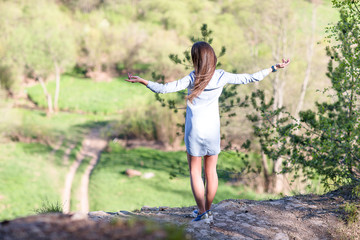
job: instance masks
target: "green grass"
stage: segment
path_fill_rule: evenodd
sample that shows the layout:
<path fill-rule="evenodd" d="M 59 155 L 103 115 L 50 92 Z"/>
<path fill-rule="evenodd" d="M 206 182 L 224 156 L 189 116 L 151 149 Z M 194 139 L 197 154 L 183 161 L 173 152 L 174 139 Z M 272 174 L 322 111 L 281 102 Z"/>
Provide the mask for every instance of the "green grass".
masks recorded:
<path fill-rule="evenodd" d="M 101 116 L 99 115 L 87 115 L 71 113 L 61 112 L 55 114 L 51 117 L 46 117 L 46 115 L 43 111 L 22 109 L 11 109 L 8 114 L 12 116 L 11 117 L 0 119 L 0 131 L 4 134 L 9 136 L 17 134 L 30 139 L 39 140 L 46 139 L 56 143 L 61 139 L 65 140 L 62 147 L 66 147 L 68 142 L 67 141 L 77 142 L 81 140 L 83 136 L 90 128 L 106 124 L 106 122 L 111 121 L 120 117 L 116 115 Z"/>
<path fill-rule="evenodd" d="M 40 208 L 35 209 L 35 211 L 37 214 L 52 213 L 61 213 L 63 212 L 63 208 L 62 204 L 58 201 L 54 202 L 52 202 L 47 199 L 44 199 Z"/>
<path fill-rule="evenodd" d="M 134 84 L 124 81 L 124 78 L 117 78 L 110 82 L 96 82 L 90 79 L 77 78 L 67 75 L 63 75 L 61 78 L 61 87 L 59 99 L 59 108 L 63 110 L 68 110 L 77 112 L 81 112 L 97 114 L 111 114 L 118 113 L 123 109 L 130 106 L 135 106 L 138 104 L 142 104 L 154 99 L 153 94 L 145 87 L 139 84 Z M 31 99 L 41 107 L 46 108 L 47 104 L 43 91 L 39 84 L 27 89 L 27 91 Z M 46 84 L 49 92 L 54 96 L 55 88 L 55 81 L 50 81 Z"/>
<path fill-rule="evenodd" d="M 90 210 L 94 211 L 99 210 L 108 211 L 131 210 L 138 209 L 144 206 L 168 206 L 172 207 L 183 206 L 190 206 L 195 205 L 190 186 L 186 156 L 185 152 L 164 152 L 156 150 L 143 148 L 139 148 L 131 150 L 126 150 L 114 143 L 110 143 L 110 152 L 103 153 L 99 163 L 91 176 L 90 187 Z M 233 198 L 262 199 L 274 196 L 256 194 L 252 191 L 241 186 L 235 186 L 228 184 L 226 179 L 220 177 L 218 191 L 214 201 L 216 203 L 222 200 Z M 138 177 L 129 178 L 125 175 L 125 171 L 129 168 L 138 170 L 144 173 L 153 172 L 156 176 L 148 180 Z M 226 169 L 227 166 L 236 166 L 235 160 L 229 157 L 229 154 L 225 153 L 219 155 L 219 169 Z M 171 178 L 170 173 L 174 171 L 178 173 L 176 177 Z"/>
<path fill-rule="evenodd" d="M 63 142 L 59 149 L 52 154 L 53 149 L 47 144 L 11 142 L 5 139 L 1 139 L 0 151 L 2 155 L 0 159 L 0 220 L 9 219 L 30 214 L 34 214 L 37 209 L 41 209 L 44 204 L 44 199 L 48 199 L 48 203 L 60 202 L 66 174 L 69 166 L 64 166 L 63 161 L 64 150 L 72 143 L 76 143 L 76 147 L 71 151 L 69 162 L 70 164 L 74 161 L 76 154 L 79 150 L 84 134 L 88 132 L 91 127 L 101 126 L 110 119 L 117 117 L 115 116 L 84 115 L 60 112 L 48 118 L 44 112 L 35 110 L 15 109 L 11 109 L 6 116 L 0 120 L 0 131 L 8 136 L 19 134 L 29 140 L 41 141 L 45 139 L 49 140 L 54 145 L 62 139 Z"/>
<path fill-rule="evenodd" d="M 66 169 L 56 164 L 54 159 L 50 155 L 51 149 L 47 146 L 39 144 L 13 143 L 2 143 L 0 146 L 0 151 L 2 155 L 0 159 L 0 220 L 10 219 L 35 213 L 36 209 L 40 209 L 43 205 L 44 199 L 47 199 L 51 202 L 61 201 L 61 191 L 64 181 L 64 176 Z"/>
<path fill-rule="evenodd" d="M 71 195 L 70 210 L 72 211 L 76 211 L 80 209 L 80 194 L 81 194 L 80 190 L 82 177 L 91 160 L 89 157 L 85 157 L 82 161 L 80 165 L 77 170 L 73 180 L 71 191 Z"/>

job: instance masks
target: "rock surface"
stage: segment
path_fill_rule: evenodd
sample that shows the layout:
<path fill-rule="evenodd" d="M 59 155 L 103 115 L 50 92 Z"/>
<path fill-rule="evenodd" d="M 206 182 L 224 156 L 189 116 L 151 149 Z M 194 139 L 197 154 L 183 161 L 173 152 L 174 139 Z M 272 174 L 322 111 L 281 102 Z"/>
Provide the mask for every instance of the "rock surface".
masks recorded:
<path fill-rule="evenodd" d="M 132 212 L 123 211 L 115 212 L 90 212 L 86 215 L 78 214 L 66 215 L 58 214 L 33 216 L 2 222 L 0 226 L 0 240 L 27 239 L 35 238 L 39 239 L 116 239 L 127 236 L 127 239 L 166 239 L 169 234 L 177 234 L 178 239 L 259 239 L 291 240 L 340 239 L 360 239 L 359 222 L 348 226 L 342 219 L 344 213 L 340 207 L 347 199 L 335 194 L 330 193 L 322 196 L 312 195 L 289 197 L 275 200 L 257 201 L 234 199 L 225 200 L 213 206 L 214 221 L 208 224 L 203 221 L 197 222 L 191 222 L 191 214 L 195 207 L 172 208 L 163 206 L 157 207 L 144 207 L 140 210 Z M 148 231 L 148 220 L 157 226 L 164 226 L 164 222 L 177 225 L 171 230 L 163 230 L 168 228 L 157 227 L 155 231 Z M 185 229 L 184 235 L 179 234 L 176 229 Z M 90 234 L 97 237 L 89 238 Z M 45 235 L 49 238 L 41 238 Z M 67 232 L 71 234 L 67 237 Z M 137 221 L 128 219 L 137 219 Z M 75 238 L 69 236 L 77 236 Z"/>

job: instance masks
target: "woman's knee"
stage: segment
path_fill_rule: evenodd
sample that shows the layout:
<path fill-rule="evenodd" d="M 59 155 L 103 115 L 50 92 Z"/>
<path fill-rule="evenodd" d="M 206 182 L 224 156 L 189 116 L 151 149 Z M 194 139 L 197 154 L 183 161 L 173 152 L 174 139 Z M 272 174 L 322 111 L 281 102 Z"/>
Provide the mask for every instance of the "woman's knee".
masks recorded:
<path fill-rule="evenodd" d="M 193 177 L 201 177 L 201 167 L 200 169 L 194 168 L 192 168 L 188 171 L 190 172 L 190 176 Z"/>
<path fill-rule="evenodd" d="M 218 177 L 217 173 L 216 168 L 210 168 L 209 170 L 209 168 L 205 170 L 205 178 L 208 179 L 217 179 Z"/>
<path fill-rule="evenodd" d="M 193 157 L 189 158 L 189 169 L 190 175 L 194 177 L 199 176 L 201 176 L 202 167 L 201 164 L 201 157 L 200 159 L 196 157 Z"/>

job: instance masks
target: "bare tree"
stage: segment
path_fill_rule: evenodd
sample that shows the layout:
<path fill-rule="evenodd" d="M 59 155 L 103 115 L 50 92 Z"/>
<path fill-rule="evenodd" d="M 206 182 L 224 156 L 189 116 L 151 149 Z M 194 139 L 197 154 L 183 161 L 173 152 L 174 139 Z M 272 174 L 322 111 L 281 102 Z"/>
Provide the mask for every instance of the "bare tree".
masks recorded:
<path fill-rule="evenodd" d="M 307 65 L 305 73 L 305 75 L 301 89 L 299 100 L 294 114 L 295 118 L 299 119 L 299 113 L 302 109 L 309 80 L 311 75 L 312 67 L 312 60 L 314 53 L 315 41 L 316 21 L 318 3 L 319 5 L 320 1 L 318 0 L 312 0 L 312 10 L 311 27 L 311 31 L 310 36 L 307 43 L 307 56 L 306 54 Z"/>
<path fill-rule="evenodd" d="M 47 101 L 48 108 L 47 115 L 47 116 L 51 116 L 53 114 L 54 110 L 53 111 L 52 97 L 50 93 L 49 93 L 42 77 L 37 77 L 38 82 L 39 81 L 42 88 Z"/>

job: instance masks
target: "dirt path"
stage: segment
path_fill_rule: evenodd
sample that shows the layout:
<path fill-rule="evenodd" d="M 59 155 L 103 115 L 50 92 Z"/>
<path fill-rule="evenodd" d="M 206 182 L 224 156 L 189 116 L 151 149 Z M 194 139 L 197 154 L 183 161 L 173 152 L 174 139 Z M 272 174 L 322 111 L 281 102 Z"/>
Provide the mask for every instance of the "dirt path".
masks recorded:
<path fill-rule="evenodd" d="M 76 146 L 76 144 L 75 143 L 71 143 L 67 149 L 65 150 L 63 158 L 63 163 L 66 167 L 69 163 L 69 159 L 71 152 Z"/>
<path fill-rule="evenodd" d="M 84 149 L 83 149 L 86 155 L 86 156 L 91 157 L 91 158 L 90 162 L 82 176 L 81 180 L 80 193 L 81 193 L 80 200 L 80 211 L 85 213 L 89 212 L 89 207 L 88 190 L 90 177 L 91 173 L 98 162 L 100 155 L 100 153 L 104 150 L 107 145 L 107 141 L 104 139 L 100 137 L 100 134 L 98 129 L 94 129 L 90 134 L 86 140 L 87 142 Z"/>
<path fill-rule="evenodd" d="M 63 194 L 63 205 L 64 203 L 63 212 L 66 213 L 70 213 L 71 197 L 71 192 L 74 178 L 78 169 L 80 165 L 86 157 L 92 158 L 91 159 L 90 163 L 87 167 L 82 177 L 80 189 L 80 212 L 88 212 L 89 210 L 88 190 L 89 180 L 90 175 L 93 169 L 97 163 L 99 156 L 102 150 L 106 147 L 107 143 L 105 139 L 101 137 L 100 130 L 94 127 L 90 132 L 85 138 L 82 143 L 82 146 L 76 158 L 76 161 L 71 165 L 69 170 L 66 176 L 65 182 L 65 186 Z M 69 160 L 64 159 L 64 162 Z"/>

